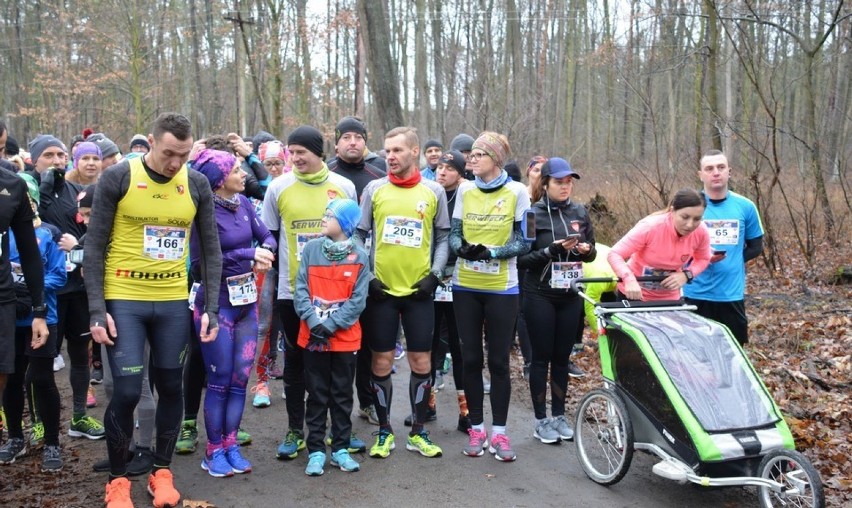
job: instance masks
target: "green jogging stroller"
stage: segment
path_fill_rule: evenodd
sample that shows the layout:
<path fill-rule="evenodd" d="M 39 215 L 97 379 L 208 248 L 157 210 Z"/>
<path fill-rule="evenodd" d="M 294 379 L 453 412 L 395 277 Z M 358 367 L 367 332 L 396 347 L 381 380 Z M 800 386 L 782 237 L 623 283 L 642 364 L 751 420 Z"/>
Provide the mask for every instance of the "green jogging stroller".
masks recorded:
<path fill-rule="evenodd" d="M 691 312 L 696 308 L 681 301 L 600 303 L 592 301 L 577 285 L 613 281 L 609 279 L 578 279 L 571 284 L 581 297 L 594 304 L 600 332 L 599 347 L 604 387 L 587 393 L 577 407 L 575 426 L 576 451 L 583 470 L 590 479 L 602 485 L 616 484 L 628 472 L 635 449 L 650 453 L 662 459 L 652 469 L 655 474 L 676 481 L 710 487 L 733 486 L 756 486 L 761 506 L 824 506 L 824 494 L 819 474 L 804 455 L 796 451 L 793 437 L 780 411 L 737 341 L 725 326 Z"/>

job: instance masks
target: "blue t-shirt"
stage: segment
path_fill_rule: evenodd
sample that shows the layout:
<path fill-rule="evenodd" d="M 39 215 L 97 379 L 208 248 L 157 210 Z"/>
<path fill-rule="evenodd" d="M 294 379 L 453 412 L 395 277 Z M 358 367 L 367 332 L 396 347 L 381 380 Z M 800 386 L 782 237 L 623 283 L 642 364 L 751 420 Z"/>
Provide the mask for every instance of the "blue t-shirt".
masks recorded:
<path fill-rule="evenodd" d="M 431 168 L 427 165 L 420 169 L 420 171 L 422 178 L 434 181 L 436 178 L 436 174 L 435 170 Z"/>
<path fill-rule="evenodd" d="M 708 268 L 694 279 L 693 283 L 683 286 L 684 297 L 719 302 L 739 301 L 744 299 L 746 274 L 744 258 L 745 241 L 761 237 L 764 233 L 756 206 L 748 199 L 730 190 L 723 201 L 715 203 L 707 198 L 707 207 L 704 214 L 704 221 L 710 234 L 710 244 L 713 251 L 723 251 L 727 254 L 720 261 L 710 264 Z"/>

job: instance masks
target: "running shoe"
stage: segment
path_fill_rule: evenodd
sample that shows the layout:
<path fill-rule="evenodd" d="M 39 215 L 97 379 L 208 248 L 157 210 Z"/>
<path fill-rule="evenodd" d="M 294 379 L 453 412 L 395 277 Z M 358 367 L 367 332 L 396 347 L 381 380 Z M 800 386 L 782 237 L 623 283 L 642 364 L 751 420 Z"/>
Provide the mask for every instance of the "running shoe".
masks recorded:
<path fill-rule="evenodd" d="M 249 473 L 252 471 L 252 465 L 241 453 L 240 445 L 234 445 L 229 447 L 225 451 L 225 455 L 229 464 L 233 470 L 233 472 L 238 474 Z"/>
<path fill-rule="evenodd" d="M 450 371 L 452 364 L 452 358 L 450 353 L 447 353 L 445 356 L 441 369 L 440 369 L 442 374 L 446 375 Z"/>
<path fill-rule="evenodd" d="M 435 383 L 434 390 L 439 391 L 445 388 L 444 373 L 439 370 L 435 372 Z"/>
<path fill-rule="evenodd" d="M 436 409 L 432 408 L 428 408 L 426 416 L 426 422 L 431 422 L 437 420 L 437 413 Z M 408 415 L 404 420 L 404 425 L 410 427 L 412 426 L 413 422 L 413 415 Z"/>
<path fill-rule="evenodd" d="M 422 431 L 415 435 L 409 435 L 406 444 L 406 449 L 410 451 L 416 451 L 426 457 L 440 457 L 442 454 L 442 449 L 430 440 L 426 431 Z"/>
<path fill-rule="evenodd" d="M 504 462 L 516 460 L 516 455 L 512 450 L 508 436 L 504 434 L 497 434 L 492 437 L 491 444 L 489 448 L 490 453 L 494 454 L 495 459 Z"/>
<path fill-rule="evenodd" d="M 41 471 L 52 473 L 61 471 L 63 467 L 63 461 L 61 457 L 60 447 L 57 445 L 46 445 L 44 448 L 42 458 Z"/>
<path fill-rule="evenodd" d="M 348 472 L 360 471 L 360 464 L 350 456 L 350 454 L 345 448 L 331 454 L 330 462 L 332 466 L 339 467 L 341 471 Z"/>
<path fill-rule="evenodd" d="M 183 420 L 178 440 L 176 443 L 175 453 L 180 454 L 190 454 L 196 452 L 198 441 L 198 433 L 196 420 Z"/>
<path fill-rule="evenodd" d="M 87 391 L 86 408 L 93 408 L 97 406 L 97 400 L 95 392 L 94 386 L 90 385 Z"/>
<path fill-rule="evenodd" d="M 84 415 L 78 419 L 76 418 L 72 418 L 68 433 L 69 436 L 78 438 L 82 437 L 93 440 L 103 439 L 105 436 L 105 427 L 100 421 L 89 415 Z"/>
<path fill-rule="evenodd" d="M 557 443 L 561 441 L 561 437 L 558 431 L 555 427 L 553 419 L 545 418 L 536 421 L 534 432 L 534 437 L 543 443 L 548 444 Z"/>
<path fill-rule="evenodd" d="M 13 464 L 17 458 L 22 457 L 27 453 L 27 446 L 26 441 L 22 438 L 10 438 L 0 449 L 0 464 Z"/>
<path fill-rule="evenodd" d="M 133 508 L 133 504 L 131 498 L 131 482 L 125 477 L 118 477 L 107 483 L 105 489 L 105 496 L 104 501 L 107 508 Z"/>
<path fill-rule="evenodd" d="M 522 375 L 523 379 L 527 381 L 529 380 L 530 370 L 531 364 L 526 362 L 523 366 L 522 371 Z"/>
<path fill-rule="evenodd" d="M 374 406 L 370 404 L 370 406 L 359 408 L 359 417 L 366 419 L 370 423 L 374 425 L 379 425 L 379 421 Z"/>
<path fill-rule="evenodd" d="M 395 347 L 394 358 L 395 360 L 399 360 L 405 357 L 406 356 L 406 352 L 401 342 L 397 342 Z"/>
<path fill-rule="evenodd" d="M 471 426 L 470 420 L 468 416 L 469 415 L 461 414 L 459 416 L 457 428 L 460 432 L 467 434 Z"/>
<path fill-rule="evenodd" d="M 251 390 L 252 393 L 255 393 L 253 400 L 253 406 L 257 408 L 263 408 L 271 406 L 270 392 L 268 386 L 266 382 L 258 382 Z"/>
<path fill-rule="evenodd" d="M 281 379 L 283 376 L 283 366 L 282 362 L 279 362 L 277 357 L 275 358 L 270 358 L 267 367 L 267 373 L 269 378 L 274 379 Z"/>
<path fill-rule="evenodd" d="M 294 459 L 298 456 L 298 452 L 304 450 L 306 446 L 303 433 L 300 431 L 291 429 L 288 432 L 283 442 L 278 446 L 277 453 L 277 459 Z"/>
<path fill-rule="evenodd" d="M 554 417 L 551 422 L 552 427 L 559 435 L 562 440 L 569 441 L 573 439 L 574 435 L 574 431 L 563 414 L 559 416 Z"/>
<path fill-rule="evenodd" d="M 132 457 L 127 464 L 127 472 L 128 476 L 139 476 L 150 473 L 153 469 L 154 461 L 151 450 L 147 448 L 138 448 L 132 453 Z M 107 468 L 108 466 L 108 459 L 107 461 Z"/>
<path fill-rule="evenodd" d="M 103 383 L 103 366 L 101 362 L 93 362 L 92 367 L 90 378 L 90 384 L 95 385 Z"/>
<path fill-rule="evenodd" d="M 373 433 L 376 437 L 375 443 L 371 448 L 369 452 L 369 456 L 376 458 L 387 458 L 395 447 L 395 442 L 394 434 L 385 429 L 381 429 L 378 431 Z"/>
<path fill-rule="evenodd" d="M 570 377 L 577 378 L 581 378 L 586 376 L 586 373 L 582 370 L 573 362 L 569 361 L 568 368 L 568 372 Z"/>
<path fill-rule="evenodd" d="M 469 441 L 462 452 L 465 455 L 473 457 L 482 456 L 489 444 L 486 432 L 483 430 L 478 430 L 472 427 L 468 431 Z"/>
<path fill-rule="evenodd" d="M 237 434 L 237 443 L 241 446 L 246 446 L 252 444 L 252 436 L 241 428 L 239 428 Z"/>
<path fill-rule="evenodd" d="M 305 474 L 309 476 L 319 476 L 323 475 L 326 456 L 324 452 L 320 451 L 317 451 L 309 454 L 308 463 L 305 470 Z"/>
<path fill-rule="evenodd" d="M 355 435 L 353 431 L 350 436 L 350 441 L 347 450 L 350 453 L 358 453 L 366 451 L 366 443 Z M 333 440 L 333 435 L 329 434 L 325 441 L 326 445 L 332 446 Z"/>
<path fill-rule="evenodd" d="M 53 368 L 54 372 L 58 372 L 66 366 L 65 362 L 61 354 L 55 357 L 53 363 Z"/>
<path fill-rule="evenodd" d="M 41 445 L 44 441 L 44 426 L 42 422 L 37 422 L 32 425 L 30 441 L 30 447 L 35 448 Z"/>
<path fill-rule="evenodd" d="M 201 462 L 201 468 L 205 471 L 207 471 L 210 476 L 218 478 L 233 476 L 234 471 L 226 456 L 224 449 L 218 448 L 209 456 L 205 455 Z"/>
<path fill-rule="evenodd" d="M 149 476 L 148 489 L 149 494 L 153 496 L 153 506 L 156 508 L 172 508 L 177 506 L 180 500 L 180 495 L 174 486 L 172 472 L 168 469 L 157 469 Z"/>

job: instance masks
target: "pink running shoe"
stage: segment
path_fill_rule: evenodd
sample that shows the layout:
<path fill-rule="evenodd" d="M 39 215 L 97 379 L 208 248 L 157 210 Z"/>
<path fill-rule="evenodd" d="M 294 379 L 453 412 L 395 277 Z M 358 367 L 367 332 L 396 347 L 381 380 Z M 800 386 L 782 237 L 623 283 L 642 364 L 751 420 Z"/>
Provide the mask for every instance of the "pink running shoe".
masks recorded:
<path fill-rule="evenodd" d="M 494 454 L 495 459 L 505 462 L 516 460 L 516 455 L 511 447 L 509 439 L 505 434 L 497 434 L 492 437 L 491 445 L 489 448 L 489 452 Z"/>
<path fill-rule="evenodd" d="M 463 450 L 462 453 L 468 456 L 475 457 L 482 456 L 484 452 L 485 448 L 487 448 L 489 444 L 486 432 L 484 431 L 479 431 L 471 427 L 468 431 L 469 437 L 469 441 L 467 445 Z"/>

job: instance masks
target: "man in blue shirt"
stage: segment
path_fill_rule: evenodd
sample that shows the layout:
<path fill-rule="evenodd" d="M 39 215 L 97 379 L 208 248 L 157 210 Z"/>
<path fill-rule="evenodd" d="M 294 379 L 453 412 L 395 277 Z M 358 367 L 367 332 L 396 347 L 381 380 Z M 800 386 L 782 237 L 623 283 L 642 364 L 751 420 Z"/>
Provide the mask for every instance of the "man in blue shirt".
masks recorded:
<path fill-rule="evenodd" d="M 758 256 L 763 250 L 763 230 L 757 209 L 752 201 L 728 189 L 731 170 L 726 155 L 718 150 L 710 150 L 701 159 L 698 175 L 703 184 L 703 192 L 707 200 L 704 220 L 710 234 L 710 241 L 713 254 L 711 265 L 690 284 L 684 286 L 684 295 L 689 303 L 696 305 L 698 314 L 726 325 L 741 344 L 748 342 L 748 325 L 744 304 L 746 270 L 745 263 Z"/>

